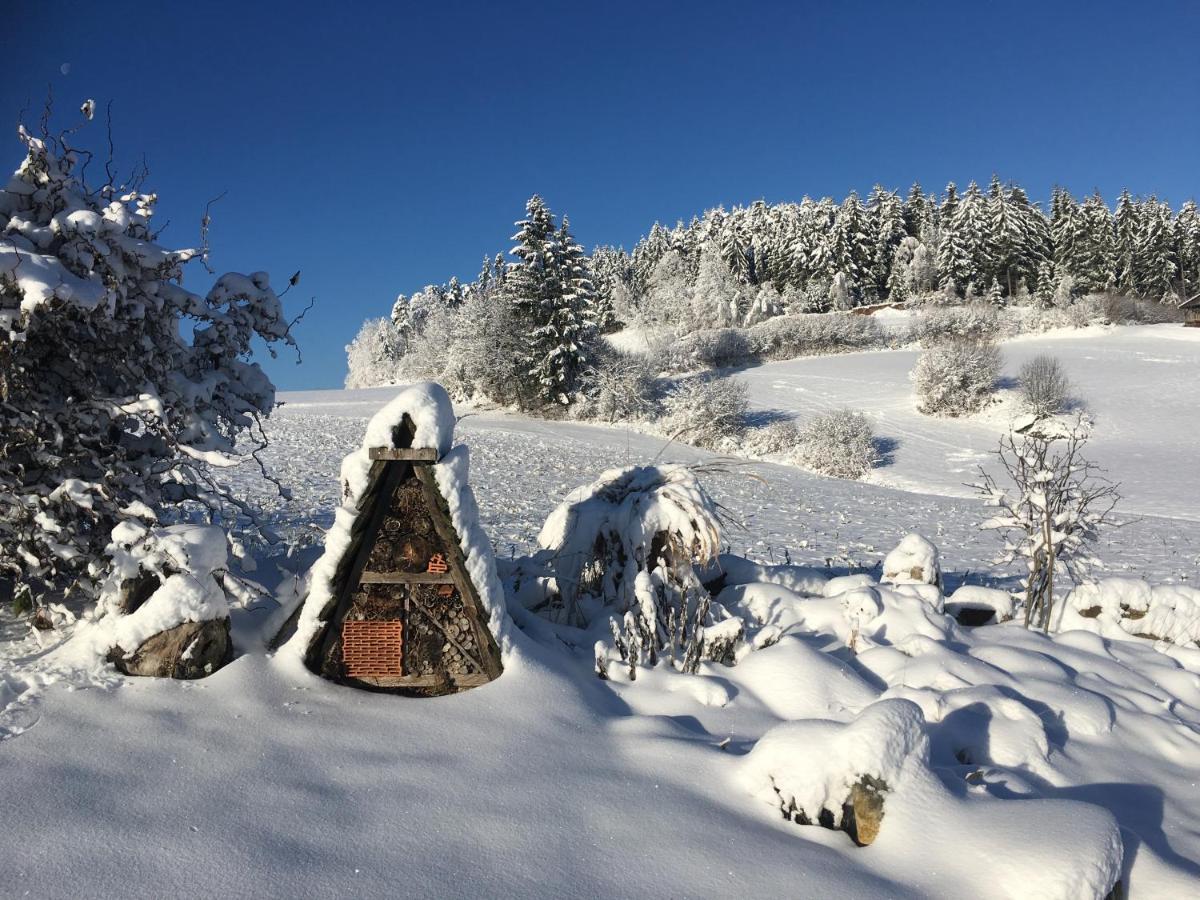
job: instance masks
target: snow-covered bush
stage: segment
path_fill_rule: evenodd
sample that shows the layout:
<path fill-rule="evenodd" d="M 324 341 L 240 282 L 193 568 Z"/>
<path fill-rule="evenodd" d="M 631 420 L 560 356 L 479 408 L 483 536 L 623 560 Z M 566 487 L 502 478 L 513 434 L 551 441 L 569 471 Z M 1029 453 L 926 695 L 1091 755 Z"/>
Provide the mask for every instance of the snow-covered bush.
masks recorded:
<path fill-rule="evenodd" d="M 779 316 L 756 325 L 749 329 L 747 334 L 751 353 L 760 358 L 766 360 L 842 352 L 887 346 L 887 336 L 872 317 L 842 313 Z"/>
<path fill-rule="evenodd" d="M 804 466 L 820 473 L 836 477 L 854 479 L 861 478 L 878 462 L 879 456 L 871 423 L 866 415 L 854 410 L 843 408 L 818 415 L 806 423 L 800 430 L 794 458 Z"/>
<path fill-rule="evenodd" d="M 697 331 L 679 338 L 670 348 L 670 368 L 674 371 L 694 371 L 698 369 L 717 369 L 745 363 L 752 359 L 752 353 L 746 330 L 733 328 L 716 328 Z"/>
<path fill-rule="evenodd" d="M 656 370 L 646 356 L 609 350 L 597 353 L 596 365 L 585 374 L 580 414 L 587 418 L 596 418 L 609 423 L 651 418 L 660 410 L 661 392 Z"/>
<path fill-rule="evenodd" d="M 151 222 L 158 196 L 111 184 L 92 189 L 82 179 L 82 154 L 65 151 L 60 140 L 34 137 L 20 129 L 27 157 L 0 196 L 0 221 L 7 222 L 0 248 L 0 435 L 0 571 L 10 572 L 40 596 L 75 585 L 86 597 L 95 595 L 97 564 L 115 526 L 124 521 L 154 521 L 165 507 L 195 500 L 214 514 L 249 512 L 245 505 L 215 484 L 210 466 L 233 465 L 239 438 L 250 436 L 262 447 L 261 421 L 274 407 L 274 387 L 258 365 L 247 361 L 254 341 L 293 344 L 280 302 L 265 273 L 222 275 L 205 296 L 185 289 L 181 283 L 186 264 L 207 255 L 204 249 L 169 250 L 157 245 Z"/>
<path fill-rule="evenodd" d="M 744 381 L 733 378 L 693 377 L 676 382 L 665 400 L 667 414 L 664 424 L 671 436 L 684 442 L 707 448 L 716 448 L 726 441 L 740 436 L 744 430 L 749 405 L 748 387 Z"/>
<path fill-rule="evenodd" d="M 1183 314 L 1176 306 L 1166 303 L 1152 301 L 1113 292 L 1105 292 L 1098 295 L 1088 295 L 1099 304 L 1104 321 L 1113 324 L 1161 324 L 1183 321 Z"/>
<path fill-rule="evenodd" d="M 793 454 L 800 440 L 800 428 L 792 419 L 780 419 L 757 427 L 749 428 L 744 435 L 741 448 L 742 453 L 752 457 L 762 457 L 780 454 Z"/>
<path fill-rule="evenodd" d="M 1062 366 L 1057 358 L 1046 355 L 1039 355 L 1025 362 L 1020 368 L 1019 381 L 1023 405 L 1029 412 L 1038 417 L 1052 416 L 1064 411 L 1070 398 L 1070 383 Z"/>
<path fill-rule="evenodd" d="M 389 318 L 367 319 L 350 345 L 346 346 L 348 370 L 344 386 L 349 389 L 394 384 L 399 378 L 399 369 L 405 348 L 405 343 L 399 331 Z"/>
<path fill-rule="evenodd" d="M 683 671 L 694 672 L 703 658 L 731 664 L 743 634 L 741 623 L 712 602 L 692 567 L 715 558 L 722 534 L 719 507 L 699 482 L 698 469 L 681 466 L 651 466 L 609 470 L 592 484 L 572 492 L 547 520 L 537 540 L 542 549 L 531 564 L 545 566 L 551 574 L 554 588 L 537 596 L 532 609 L 552 621 L 585 629 L 609 616 L 612 646 L 597 643 L 597 669 L 601 677 L 610 677 L 609 665 L 619 659 L 633 681 L 640 665 L 656 666 L 661 656 L 667 657 Z"/>
<path fill-rule="evenodd" d="M 1001 357 L 997 344 L 990 340 L 977 340 L 956 337 L 944 339 L 925 348 L 921 354 L 911 376 L 916 389 L 918 410 L 924 414 L 954 417 L 973 413 L 982 408 L 992 395 L 1000 373 Z"/>

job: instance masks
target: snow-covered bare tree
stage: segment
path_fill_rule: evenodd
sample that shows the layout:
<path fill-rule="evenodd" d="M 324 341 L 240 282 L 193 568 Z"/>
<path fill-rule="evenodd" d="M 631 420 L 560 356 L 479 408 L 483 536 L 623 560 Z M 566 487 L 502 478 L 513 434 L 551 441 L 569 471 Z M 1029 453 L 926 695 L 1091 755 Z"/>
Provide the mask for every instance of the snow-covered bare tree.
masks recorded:
<path fill-rule="evenodd" d="M 1087 434 L 1081 421 L 1068 428 L 1031 429 L 1022 436 L 1008 435 L 1002 440 L 997 454 L 1004 474 L 1002 482 L 982 467 L 976 488 L 986 504 L 998 510 L 982 527 L 999 531 L 1005 545 L 998 563 L 1024 562 L 1025 624 L 1048 631 L 1054 606 L 1055 574 L 1065 574 L 1078 584 L 1092 563 L 1088 551 L 1102 527 L 1114 524 L 1113 511 L 1119 499 L 1118 486 L 1105 479 L 1100 469 L 1082 456 Z"/>
<path fill-rule="evenodd" d="M 204 249 L 171 250 L 159 245 L 151 222 L 158 196 L 110 180 L 93 189 L 84 182 L 88 153 L 71 149 L 65 136 L 34 136 L 20 128 L 26 157 L 0 197 L 0 220 L 7 223 L 0 241 L 0 569 L 14 576 L 37 597 L 69 589 L 94 597 L 101 557 L 115 525 L 125 520 L 158 520 L 166 509 L 192 500 L 215 515 L 251 512 L 213 479 L 212 468 L 237 464 L 240 437 L 263 447 L 261 421 L 274 407 L 274 386 L 259 366 L 248 360 L 254 339 L 293 345 L 282 306 L 265 273 L 222 275 L 204 296 L 182 287 L 185 266 L 207 256 Z"/>

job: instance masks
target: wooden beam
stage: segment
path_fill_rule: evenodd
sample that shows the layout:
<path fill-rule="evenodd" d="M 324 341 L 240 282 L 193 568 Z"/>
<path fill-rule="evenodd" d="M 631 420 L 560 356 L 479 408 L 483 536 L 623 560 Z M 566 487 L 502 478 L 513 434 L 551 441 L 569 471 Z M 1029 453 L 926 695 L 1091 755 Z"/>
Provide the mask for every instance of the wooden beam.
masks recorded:
<path fill-rule="evenodd" d="M 368 676 L 351 680 L 382 688 L 423 688 L 450 685 L 458 687 L 475 687 L 489 683 L 492 679 L 486 674 L 470 674 L 456 675 L 446 673 L 433 675 L 387 676 Z"/>
<path fill-rule="evenodd" d="M 379 572 L 363 571 L 359 578 L 359 584 L 457 584 L 454 575 L 448 572 L 444 573 L 430 572 Z"/>
<path fill-rule="evenodd" d="M 369 459 L 374 460 L 421 462 L 436 462 L 439 458 L 436 449 L 430 448 L 406 448 L 374 447 L 369 449 Z"/>

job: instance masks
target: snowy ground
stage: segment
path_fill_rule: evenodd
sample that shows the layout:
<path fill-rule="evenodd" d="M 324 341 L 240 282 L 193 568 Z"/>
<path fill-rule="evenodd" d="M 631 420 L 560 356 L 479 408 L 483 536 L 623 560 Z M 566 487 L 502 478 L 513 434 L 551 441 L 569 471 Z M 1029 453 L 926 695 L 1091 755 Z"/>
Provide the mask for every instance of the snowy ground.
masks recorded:
<path fill-rule="evenodd" d="M 1011 385 L 1023 362 L 1039 354 L 1057 356 L 1072 381 L 1077 399 L 1095 423 L 1087 453 L 1121 484 L 1127 512 L 1200 521 L 1200 470 L 1195 455 L 1199 422 L 1195 390 L 1200 381 L 1200 330 L 1168 326 L 1093 328 L 1024 337 L 1004 344 L 1004 383 Z M 848 406 L 867 412 L 875 420 L 877 433 L 894 444 L 891 462 L 876 473 L 876 481 L 918 492 L 965 496 L 978 465 L 990 459 L 1013 411 L 1009 404 L 967 420 L 932 419 L 915 411 L 908 374 L 916 364 L 917 350 L 820 357 L 771 363 L 739 373 L 751 384 L 751 397 L 760 407 L 791 412 L 801 419 L 833 407 Z"/>
<path fill-rule="evenodd" d="M 518 633 L 499 682 L 455 697 L 422 702 L 364 694 L 328 684 L 265 654 L 260 639 L 272 602 L 238 613 L 234 634 L 244 655 L 204 682 L 172 683 L 61 671 L 8 619 L 0 618 L 0 769 L 6 815 L 0 878 L 5 894 L 39 896 L 301 895 L 306 896 L 774 896 L 1088 896 L 1078 862 L 1089 858 L 1088 810 L 1109 810 L 1121 827 L 1126 882 L 1132 897 L 1187 896 L 1200 887 L 1200 651 L 1157 652 L 1149 643 L 1111 643 L 1080 633 L 1049 639 L 1003 625 L 934 638 L 897 619 L 892 637 L 866 653 L 850 653 L 830 604 L 768 585 L 742 600 L 785 628 L 785 638 L 730 669 L 710 665 L 700 677 L 657 672 L 632 684 L 598 681 L 589 654 Z M 999 435 L 998 423 L 931 421 L 911 412 L 906 376 L 913 355 L 896 351 L 777 363 L 745 371 L 756 404 L 803 415 L 829 405 L 853 404 L 877 416 L 879 433 L 898 442 L 877 484 L 849 484 L 781 466 L 754 463 L 709 485 L 744 527 L 726 535 L 732 551 L 764 561 L 868 569 L 908 531 L 919 530 L 939 544 L 948 583 L 1006 583 L 1014 573 L 989 570 L 995 537 L 977 532 L 980 510 L 959 485 Z M 1182 330 L 1153 329 L 1023 340 L 1004 346 L 1009 369 L 1036 351 L 1059 354 L 1097 421 L 1092 455 L 1119 479 L 1139 520 L 1108 537 L 1098 553 L 1112 569 L 1160 581 L 1200 582 L 1200 476 L 1193 453 L 1200 342 Z M 926 711 L 940 806 L 896 805 L 876 845 L 856 849 L 842 833 L 788 823 L 742 784 L 746 755 L 768 728 L 797 719 L 848 720 L 878 697 L 905 697 Z M 527 553 L 545 517 L 567 491 L 614 464 L 702 460 L 707 454 L 622 430 L 473 411 L 460 421 L 458 438 L 472 447 L 472 483 L 498 557 Z M 272 513 L 291 535 L 332 522 L 339 459 L 360 441 L 367 419 L 394 390 L 293 393 L 270 424 L 272 464 L 297 497 Z M 269 563 L 257 573 L 268 585 L 281 577 Z M 311 550 L 285 563 L 294 570 L 311 562 Z M 260 485 L 247 480 L 245 494 L 267 496 Z"/>

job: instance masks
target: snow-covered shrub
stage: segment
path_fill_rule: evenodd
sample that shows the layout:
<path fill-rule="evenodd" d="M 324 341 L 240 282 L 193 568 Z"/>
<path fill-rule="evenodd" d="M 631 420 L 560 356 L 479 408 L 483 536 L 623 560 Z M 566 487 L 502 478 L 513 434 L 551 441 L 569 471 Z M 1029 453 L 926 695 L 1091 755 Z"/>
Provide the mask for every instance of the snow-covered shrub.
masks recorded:
<path fill-rule="evenodd" d="M 651 418 L 659 411 L 661 391 L 656 369 L 646 356 L 609 350 L 597 353 L 596 365 L 584 375 L 582 398 L 579 413 L 586 418 L 596 418 L 609 423 Z"/>
<path fill-rule="evenodd" d="M 792 419 L 780 419 L 764 425 L 747 429 L 743 437 L 741 448 L 743 454 L 754 457 L 762 457 L 780 454 L 793 454 L 800 440 L 800 428 Z"/>
<path fill-rule="evenodd" d="M 887 346 L 887 337 L 874 318 L 843 313 L 778 316 L 749 328 L 747 335 L 751 353 L 764 360 L 793 358 L 803 356 L 843 352 Z"/>
<path fill-rule="evenodd" d="M 1032 414 L 1039 417 L 1053 416 L 1064 411 L 1070 398 L 1070 383 L 1062 366 L 1057 358 L 1046 355 L 1039 355 L 1025 362 L 1020 368 L 1019 381 L 1023 405 Z"/>
<path fill-rule="evenodd" d="M 1113 324 L 1163 324 L 1183 321 L 1183 314 L 1176 306 L 1112 292 L 1105 292 L 1098 295 L 1088 295 L 1092 300 L 1099 304 L 1104 321 Z"/>
<path fill-rule="evenodd" d="M 669 368 L 673 371 L 694 371 L 700 369 L 717 369 L 746 363 L 752 360 L 752 354 L 746 330 L 733 328 L 716 328 L 697 331 L 679 338 L 670 348 Z"/>
<path fill-rule="evenodd" d="M 399 377 L 399 369 L 405 348 L 405 343 L 399 331 L 389 318 L 367 319 L 350 345 L 346 346 L 348 372 L 345 381 L 346 389 L 371 387 L 395 383 Z"/>
<path fill-rule="evenodd" d="M 702 447 L 716 448 L 726 441 L 740 436 L 744 431 L 749 404 L 747 384 L 738 378 L 693 377 L 677 382 L 672 388 L 665 401 L 667 415 L 663 424 L 673 438 Z"/>
<path fill-rule="evenodd" d="M 878 462 L 879 456 L 874 433 L 869 418 L 861 412 L 845 408 L 817 415 L 800 429 L 794 458 L 804 466 L 820 473 L 836 477 L 854 479 L 861 478 Z"/>
<path fill-rule="evenodd" d="M 924 414 L 954 417 L 973 413 L 982 408 L 992 395 L 1000 372 L 1001 356 L 999 349 L 993 341 L 955 337 L 942 340 L 925 348 L 921 354 L 911 376 L 916 389 L 918 410 Z"/>
<path fill-rule="evenodd" d="M 260 422 L 274 407 L 274 387 L 258 365 L 247 361 L 255 339 L 293 344 L 280 302 L 265 273 L 222 275 L 205 296 L 185 289 L 181 283 L 186 264 L 207 255 L 204 249 L 169 250 L 157 245 L 151 222 L 157 196 L 110 184 L 91 190 L 76 165 L 87 156 L 61 150 L 58 141 L 33 137 L 20 129 L 28 156 L 0 195 L 0 221 L 7 222 L 0 248 L 0 435 L 0 571 L 10 572 L 40 595 L 74 586 L 89 597 L 95 593 L 95 568 L 114 528 L 123 521 L 154 521 L 164 507 L 197 500 L 213 514 L 250 512 L 243 503 L 215 484 L 210 466 L 233 465 L 239 438 L 250 436 L 262 447 Z"/>
<path fill-rule="evenodd" d="M 534 561 L 551 571 L 555 590 L 537 598 L 533 610 L 555 622 L 585 628 L 611 615 L 612 646 L 597 645 L 597 672 L 605 678 L 614 654 L 627 666 L 630 679 L 635 679 L 638 665 L 657 665 L 660 655 L 667 656 L 685 672 L 694 672 L 703 658 L 730 663 L 743 634 L 741 623 L 713 604 L 692 566 L 708 562 L 718 552 L 721 530 L 719 507 L 701 485 L 697 469 L 683 466 L 651 466 L 609 470 L 592 484 L 572 492 L 548 518 L 537 540 L 541 549 Z"/>

